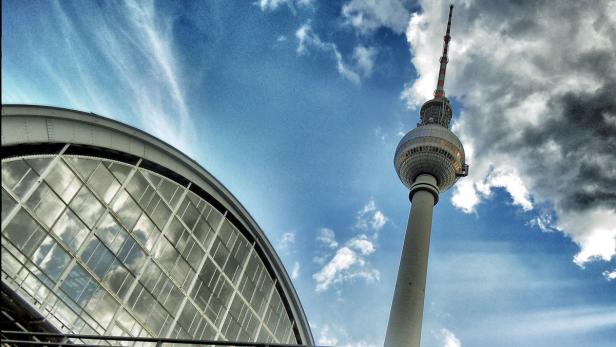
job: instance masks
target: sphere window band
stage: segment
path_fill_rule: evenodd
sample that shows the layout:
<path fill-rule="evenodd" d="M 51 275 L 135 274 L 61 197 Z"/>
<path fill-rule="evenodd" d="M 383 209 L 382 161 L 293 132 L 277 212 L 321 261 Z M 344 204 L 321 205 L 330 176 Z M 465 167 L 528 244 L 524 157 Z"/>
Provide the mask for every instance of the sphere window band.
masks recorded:
<path fill-rule="evenodd" d="M 31 303 L 59 328 L 70 333 L 227 340 L 284 343 L 297 343 L 294 331 L 295 323 L 289 317 L 276 286 L 254 247 L 225 215 L 185 186 L 139 166 L 97 157 L 57 154 L 2 159 L 2 280 Z"/>

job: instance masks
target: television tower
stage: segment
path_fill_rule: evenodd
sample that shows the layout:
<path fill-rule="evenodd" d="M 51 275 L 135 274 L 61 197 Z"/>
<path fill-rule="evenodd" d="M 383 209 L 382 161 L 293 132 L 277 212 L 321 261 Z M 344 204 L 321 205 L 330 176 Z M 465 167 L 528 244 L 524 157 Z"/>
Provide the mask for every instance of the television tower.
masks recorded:
<path fill-rule="evenodd" d="M 468 167 L 465 163 L 465 156 L 462 144 L 456 135 L 448 129 L 452 116 L 452 109 L 449 101 L 445 96 L 444 87 L 446 68 L 448 61 L 448 45 L 451 38 L 450 34 L 453 5 L 450 5 L 447 28 L 444 40 L 443 54 L 440 59 L 440 67 L 437 87 L 434 93 L 434 98 L 423 104 L 420 111 L 421 122 L 403 137 L 395 152 L 394 162 L 397 173 L 404 185 L 410 189 L 411 208 L 389 320 L 384 347 L 419 347 L 420 343 L 430 237 L 433 211 L 433 207 L 438 201 L 440 192 L 446 191 L 461 177 L 468 175 Z"/>

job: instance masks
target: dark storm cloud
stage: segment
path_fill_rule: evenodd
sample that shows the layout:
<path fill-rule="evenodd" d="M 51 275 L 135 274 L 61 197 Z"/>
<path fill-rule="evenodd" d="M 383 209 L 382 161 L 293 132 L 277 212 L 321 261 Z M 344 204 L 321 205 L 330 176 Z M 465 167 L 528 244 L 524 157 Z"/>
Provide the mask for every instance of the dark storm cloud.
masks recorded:
<path fill-rule="evenodd" d="M 575 174 L 566 176 L 566 182 L 562 182 L 557 176 L 544 179 L 542 183 L 560 191 L 562 195 L 560 203 L 565 209 L 587 209 L 600 205 L 612 209 L 616 208 L 616 177 L 614 173 L 616 161 L 616 101 L 615 97 L 616 81 L 605 85 L 594 93 L 575 93 L 571 92 L 556 98 L 549 103 L 551 112 L 560 112 L 560 116 L 549 120 L 541 127 L 526 129 L 518 145 L 530 147 L 531 163 L 542 163 L 542 155 L 531 149 L 545 147 L 550 141 L 561 148 L 564 158 L 553 165 L 540 164 L 535 170 L 538 176 L 541 172 L 567 172 Z M 585 189 L 585 181 L 593 185 L 592 190 Z"/>
<path fill-rule="evenodd" d="M 452 42 L 446 87 L 449 96 L 458 99 L 462 106 L 454 130 L 458 133 L 468 150 L 471 174 L 455 186 L 453 204 L 470 213 L 495 188 L 503 188 L 511 194 L 513 203 L 529 210 L 537 203 L 547 202 L 556 209 L 555 225 L 582 247 L 576 261 L 579 265 L 597 256 L 608 261 L 616 252 L 616 121 L 616 1 L 573 2 L 521 1 L 496 2 L 480 0 L 456 4 L 452 32 Z M 440 51 L 447 4 L 428 2 L 422 4 L 425 12 L 412 20 L 407 31 L 407 37 L 412 47 L 413 62 L 421 77 L 405 92 L 411 105 L 420 104 L 430 96 Z M 597 246 L 606 242 L 610 246 L 603 248 Z"/>

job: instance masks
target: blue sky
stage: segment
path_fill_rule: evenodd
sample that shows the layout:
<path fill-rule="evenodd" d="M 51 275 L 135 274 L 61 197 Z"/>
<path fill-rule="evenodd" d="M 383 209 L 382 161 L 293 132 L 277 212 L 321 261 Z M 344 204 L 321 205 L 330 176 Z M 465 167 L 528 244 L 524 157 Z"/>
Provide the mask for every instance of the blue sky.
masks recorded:
<path fill-rule="evenodd" d="M 2 102 L 53 105 L 93 112 L 136 126 L 182 149 L 218 178 L 246 206 L 274 244 L 294 282 L 318 343 L 345 346 L 379 346 L 383 342 L 409 208 L 406 188 L 399 182 L 392 164 L 396 144 L 418 121 L 417 107 L 432 96 L 446 19 L 447 3 L 439 1 L 368 0 L 158 1 L 12 1 L 2 2 Z M 462 138 L 472 173 L 443 195 L 434 213 L 423 336 L 423 346 L 609 346 L 616 338 L 616 115 L 614 92 L 616 85 L 616 4 L 599 0 L 591 6 L 532 2 L 495 3 L 477 0 L 456 2 L 446 92 L 455 107 L 453 130 Z"/>

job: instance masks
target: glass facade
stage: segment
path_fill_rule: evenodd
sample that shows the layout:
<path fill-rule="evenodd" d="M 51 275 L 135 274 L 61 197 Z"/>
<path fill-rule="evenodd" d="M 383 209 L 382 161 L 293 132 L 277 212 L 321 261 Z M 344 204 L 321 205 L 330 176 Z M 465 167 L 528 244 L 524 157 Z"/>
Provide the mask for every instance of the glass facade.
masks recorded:
<path fill-rule="evenodd" d="M 67 333 L 251 341 L 295 344 L 294 324 L 282 300 L 276 284 L 252 243 L 236 228 L 227 216 L 185 186 L 144 168 L 103 158 L 59 154 L 10 158 L 2 161 L 2 280 L 25 299 L 58 328 Z"/>

